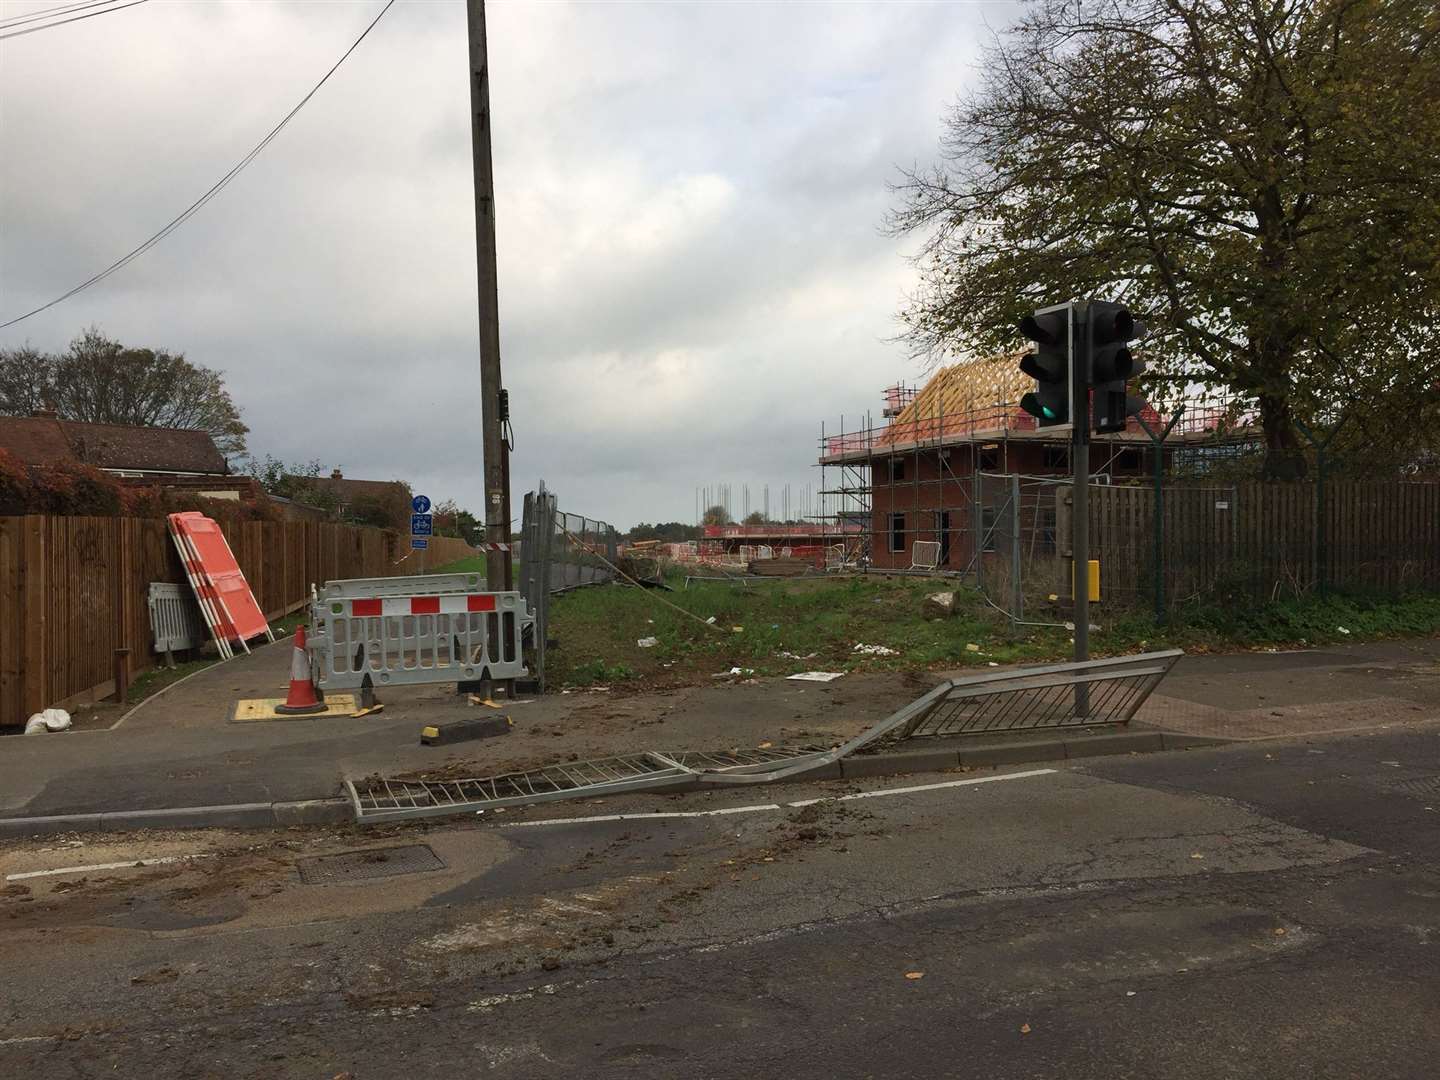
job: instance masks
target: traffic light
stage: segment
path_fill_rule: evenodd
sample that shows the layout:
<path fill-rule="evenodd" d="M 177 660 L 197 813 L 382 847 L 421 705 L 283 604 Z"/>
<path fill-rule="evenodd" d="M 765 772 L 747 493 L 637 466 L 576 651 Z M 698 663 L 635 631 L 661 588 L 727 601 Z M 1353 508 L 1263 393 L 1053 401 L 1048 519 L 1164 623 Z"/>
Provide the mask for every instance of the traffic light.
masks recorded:
<path fill-rule="evenodd" d="M 1088 343 L 1089 384 L 1093 389 L 1093 430 L 1097 433 L 1124 431 L 1132 402 L 1143 408 L 1139 399 L 1128 398 L 1126 388 L 1129 380 L 1144 370 L 1144 363 L 1133 356 L 1128 347 L 1129 342 L 1143 336 L 1145 329 L 1122 304 L 1093 300 L 1087 305 L 1084 340 Z"/>
<path fill-rule="evenodd" d="M 1024 355 L 1019 362 L 1020 371 L 1037 381 L 1035 391 L 1024 394 L 1020 400 L 1020 407 L 1036 418 L 1037 427 L 1044 428 L 1070 424 L 1072 420 L 1071 337 L 1071 305 L 1064 304 L 1040 309 L 1021 319 L 1020 328 L 1024 335 L 1035 344 L 1035 351 Z"/>

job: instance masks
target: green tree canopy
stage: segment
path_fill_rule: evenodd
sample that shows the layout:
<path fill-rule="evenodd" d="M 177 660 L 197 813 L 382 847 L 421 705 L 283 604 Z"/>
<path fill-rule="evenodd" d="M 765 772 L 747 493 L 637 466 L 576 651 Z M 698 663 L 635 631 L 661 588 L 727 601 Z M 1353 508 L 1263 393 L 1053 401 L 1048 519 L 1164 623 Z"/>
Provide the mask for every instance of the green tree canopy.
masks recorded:
<path fill-rule="evenodd" d="M 1018 318 L 1034 307 L 1075 298 L 1122 299 L 1153 329 L 1144 352 L 1171 400 L 1198 387 L 1224 390 L 1258 405 L 1268 448 L 1275 452 L 1296 446 L 1295 420 L 1324 425 L 1346 414 L 1353 444 L 1381 446 L 1396 460 L 1435 447 L 1440 418 L 1440 342 L 1431 330 L 1440 312 L 1440 7 L 1428 0 L 1039 0 L 985 55 L 983 86 L 948 113 L 937 166 L 906 172 L 889 226 L 897 233 L 920 233 L 920 286 L 900 313 L 917 354 L 936 356 L 959 350 L 987 354 L 1018 345 Z"/>

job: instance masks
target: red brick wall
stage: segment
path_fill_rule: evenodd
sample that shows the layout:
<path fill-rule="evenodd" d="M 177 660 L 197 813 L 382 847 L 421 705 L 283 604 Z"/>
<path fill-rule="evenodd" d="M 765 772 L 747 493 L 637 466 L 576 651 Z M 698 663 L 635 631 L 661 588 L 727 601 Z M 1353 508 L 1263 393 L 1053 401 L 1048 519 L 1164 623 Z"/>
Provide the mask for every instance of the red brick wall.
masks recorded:
<path fill-rule="evenodd" d="M 1064 476 L 1070 471 L 1064 460 L 1051 458 L 1041 443 L 1008 441 L 1004 442 L 959 445 L 947 448 L 949 457 L 943 464 L 938 450 L 902 452 L 897 459 L 903 461 L 904 478 L 891 482 L 889 459 L 875 459 L 872 501 L 872 565 L 884 569 L 907 569 L 912 563 L 911 547 L 914 542 L 942 540 L 937 528 L 936 511 L 949 511 L 949 556 L 941 562 L 941 569 L 962 570 L 971 562 L 973 473 L 977 459 L 983 472 L 1002 472 L 1036 476 Z M 1147 447 L 1134 448 L 1137 452 L 1118 460 L 1114 457 L 1118 448 L 1108 443 L 1091 446 L 1091 469 L 1111 472 L 1117 479 L 1148 474 L 1152 456 Z M 899 552 L 891 552 L 890 515 L 904 514 L 903 547 Z"/>

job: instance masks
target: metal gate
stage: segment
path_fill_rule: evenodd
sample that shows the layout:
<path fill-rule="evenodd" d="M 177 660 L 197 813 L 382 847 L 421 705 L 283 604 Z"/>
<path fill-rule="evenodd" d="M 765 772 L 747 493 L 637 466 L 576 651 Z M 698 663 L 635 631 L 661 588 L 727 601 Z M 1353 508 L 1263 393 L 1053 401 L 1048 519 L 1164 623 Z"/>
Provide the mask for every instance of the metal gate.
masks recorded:
<path fill-rule="evenodd" d="M 518 592 L 466 591 L 480 584 L 476 575 L 457 574 L 403 579 L 355 579 L 331 582 L 318 592 L 312 605 L 312 628 L 309 649 L 317 685 L 326 690 L 360 689 L 367 675 L 375 686 L 518 678 L 528 674 L 523 660 L 522 637 L 534 621 Z"/>

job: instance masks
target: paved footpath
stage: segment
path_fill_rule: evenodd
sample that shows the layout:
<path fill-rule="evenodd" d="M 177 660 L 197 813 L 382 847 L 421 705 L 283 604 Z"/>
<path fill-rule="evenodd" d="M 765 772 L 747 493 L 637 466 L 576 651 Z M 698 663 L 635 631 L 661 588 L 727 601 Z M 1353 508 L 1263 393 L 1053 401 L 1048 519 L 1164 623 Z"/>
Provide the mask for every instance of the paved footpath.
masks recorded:
<path fill-rule="evenodd" d="M 556 694 L 510 707 L 515 732 L 499 739 L 435 748 L 418 745 L 420 726 L 486 711 L 446 688 L 394 689 L 382 695 L 387 707 L 379 716 L 236 723 L 230 719 L 236 699 L 283 695 L 291 652 L 289 639 L 201 672 L 145 703 L 113 729 L 0 739 L 0 819 L 202 806 L 285 803 L 338 796 L 342 776 L 409 770 L 450 770 L 483 775 L 560 760 L 647 749 L 718 749 L 737 746 L 825 744 L 851 736 L 922 693 L 942 675 L 852 674 L 828 685 L 765 680 L 638 694 L 595 692 Z M 1186 657 L 1141 712 L 1137 726 L 1238 740 L 1369 728 L 1440 718 L 1440 639 L 1422 639 L 1317 650 Z"/>

